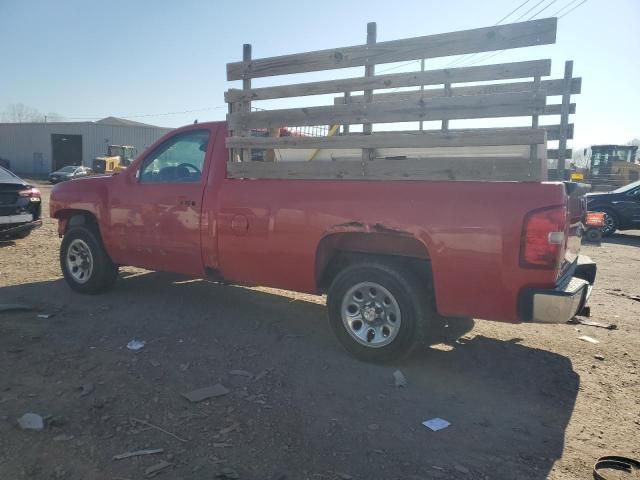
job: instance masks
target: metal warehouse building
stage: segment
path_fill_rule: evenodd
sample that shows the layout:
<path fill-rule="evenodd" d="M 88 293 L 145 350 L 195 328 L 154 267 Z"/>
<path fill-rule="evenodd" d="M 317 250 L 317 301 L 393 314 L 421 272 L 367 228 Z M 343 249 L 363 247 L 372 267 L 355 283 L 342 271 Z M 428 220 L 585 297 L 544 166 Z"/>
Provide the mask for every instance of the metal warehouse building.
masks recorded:
<path fill-rule="evenodd" d="M 17 173 L 43 175 L 67 165 L 79 165 L 92 166 L 94 157 L 106 155 L 108 145 L 133 145 L 140 153 L 171 129 L 141 123 L 113 117 L 108 117 L 95 122 L 19 123 L 0 123 L 0 159 L 9 161 L 11 170 Z"/>

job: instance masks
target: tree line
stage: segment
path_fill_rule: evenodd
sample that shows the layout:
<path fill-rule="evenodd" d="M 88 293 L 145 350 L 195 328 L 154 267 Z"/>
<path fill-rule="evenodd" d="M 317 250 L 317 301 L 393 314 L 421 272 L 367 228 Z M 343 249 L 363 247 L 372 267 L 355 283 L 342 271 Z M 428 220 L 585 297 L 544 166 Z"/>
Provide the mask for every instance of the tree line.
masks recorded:
<path fill-rule="evenodd" d="M 59 114 L 51 112 L 44 114 L 34 108 L 22 103 L 16 103 L 14 104 L 9 104 L 3 112 L 0 112 L 0 121 L 8 123 L 33 123 L 56 122 L 64 121 L 64 118 Z"/>

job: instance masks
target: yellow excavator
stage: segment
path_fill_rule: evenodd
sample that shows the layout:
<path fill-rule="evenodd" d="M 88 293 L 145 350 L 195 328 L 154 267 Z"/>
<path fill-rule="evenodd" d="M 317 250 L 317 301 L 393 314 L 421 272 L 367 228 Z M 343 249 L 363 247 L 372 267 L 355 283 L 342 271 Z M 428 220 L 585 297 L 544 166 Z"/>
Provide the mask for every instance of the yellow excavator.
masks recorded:
<path fill-rule="evenodd" d="M 126 168 L 136 158 L 137 150 L 134 146 L 110 145 L 108 147 L 107 155 L 95 158 L 93 162 L 93 171 L 98 174 L 111 173 L 118 173 Z"/>

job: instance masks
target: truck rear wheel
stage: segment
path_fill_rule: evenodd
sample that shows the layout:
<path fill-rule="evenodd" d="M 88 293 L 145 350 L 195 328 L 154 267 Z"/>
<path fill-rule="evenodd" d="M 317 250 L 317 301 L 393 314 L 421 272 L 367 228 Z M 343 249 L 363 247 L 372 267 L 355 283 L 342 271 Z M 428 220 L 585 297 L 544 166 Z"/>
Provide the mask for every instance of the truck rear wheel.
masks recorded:
<path fill-rule="evenodd" d="M 96 294 L 107 290 L 112 287 L 118 276 L 118 266 L 112 262 L 103 245 L 96 227 L 82 225 L 72 228 L 65 233 L 60 250 L 60 263 L 65 280 L 72 289 L 80 293 L 89 294 Z"/>
<path fill-rule="evenodd" d="M 332 283 L 328 293 L 327 303 L 330 326 L 343 347 L 353 356 L 366 361 L 388 361 L 409 355 L 414 348 L 423 343 L 431 316 L 429 310 L 425 288 L 410 272 L 392 263 L 373 261 L 359 263 L 348 267 L 338 274 Z"/>

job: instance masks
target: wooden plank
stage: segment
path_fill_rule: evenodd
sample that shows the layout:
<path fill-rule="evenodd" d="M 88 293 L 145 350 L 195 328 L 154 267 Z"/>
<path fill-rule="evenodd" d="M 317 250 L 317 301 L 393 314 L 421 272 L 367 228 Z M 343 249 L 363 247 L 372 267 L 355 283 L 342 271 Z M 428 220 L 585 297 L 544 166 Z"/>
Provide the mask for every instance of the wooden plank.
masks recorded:
<path fill-rule="evenodd" d="M 360 91 L 367 89 L 379 89 L 469 82 L 514 79 L 550 75 L 551 61 L 547 59 L 490 65 L 443 69 L 420 72 L 402 73 L 378 75 L 371 77 L 361 77 L 258 88 L 254 88 L 246 92 L 239 89 L 231 89 L 225 92 L 225 102 L 240 102 L 248 100 L 259 100 Z"/>
<path fill-rule="evenodd" d="M 451 84 L 449 83 L 445 83 L 444 88 L 444 93 L 445 97 L 450 97 L 452 96 L 451 89 Z M 449 129 L 449 120 L 447 119 L 443 119 L 441 123 L 441 129 L 445 131 Z M 421 123 L 420 128 L 421 126 L 420 130 L 423 130 L 422 125 Z"/>
<path fill-rule="evenodd" d="M 561 179 L 564 179 L 565 175 L 565 159 L 567 139 L 567 131 L 569 119 L 569 109 L 571 92 L 571 88 L 573 65 L 573 61 L 566 61 L 565 66 L 563 92 L 560 117 L 561 117 L 558 151 L 558 171 Z"/>
<path fill-rule="evenodd" d="M 540 181 L 540 170 L 539 161 L 531 163 L 527 157 L 503 157 L 451 158 L 441 157 L 428 159 L 376 160 L 369 162 L 365 165 L 365 179 L 370 180 L 440 180 L 473 181 Z"/>
<path fill-rule="evenodd" d="M 424 72 L 425 70 L 425 60 L 424 58 L 420 60 L 421 72 Z M 421 120 L 419 123 L 419 130 L 422 131 L 424 130 L 424 122 Z M 420 90 L 423 91 L 425 85 L 423 84 L 420 85 Z"/>
<path fill-rule="evenodd" d="M 365 45 L 361 45 L 265 58 L 253 60 L 249 65 L 239 62 L 227 63 L 227 80 L 235 80 L 316 71 L 364 66 L 368 63 L 378 64 L 425 58 L 430 58 L 507 49 L 555 43 L 557 23 L 556 17 L 517 23 L 397 40 L 377 43 L 374 48 L 369 48 Z"/>
<path fill-rule="evenodd" d="M 546 105 L 541 115 L 561 115 L 562 104 L 549 104 L 551 105 Z M 576 110 L 576 103 L 570 103 L 569 108 L 569 114 L 574 114 Z"/>
<path fill-rule="evenodd" d="M 275 163 L 255 162 L 227 163 L 227 178 L 249 178 L 274 179 L 362 179 L 363 171 L 362 162 L 359 160 L 334 161 L 330 162 L 279 162 Z"/>
<path fill-rule="evenodd" d="M 532 162 L 538 157 L 538 145 L 533 143 L 530 147 L 530 158 Z M 541 76 L 535 76 L 533 82 L 533 87 L 535 91 L 540 91 L 541 81 Z M 538 128 L 539 122 L 539 115 L 535 113 L 532 117 L 532 125 L 531 123 L 532 128 Z"/>
<path fill-rule="evenodd" d="M 446 132 L 438 131 L 431 131 L 403 133 L 396 132 L 380 133 L 375 132 L 369 136 L 354 134 L 346 136 L 322 137 L 286 137 L 276 138 L 254 137 L 230 137 L 226 139 L 226 147 L 231 148 L 239 148 L 245 146 L 264 149 L 277 148 L 310 149 L 389 148 L 420 148 L 443 147 L 520 145 L 543 144 L 546 140 L 544 128 L 535 129 L 526 127 L 515 128 L 495 128 L 450 130 Z"/>
<path fill-rule="evenodd" d="M 550 159 L 557 159 L 558 157 L 558 149 L 547 149 L 547 158 Z M 566 158 L 572 158 L 573 154 L 572 149 L 566 149 Z"/>
<path fill-rule="evenodd" d="M 457 87 L 453 87 L 451 90 L 451 96 L 461 96 L 518 92 L 535 91 L 536 89 L 534 82 L 513 82 L 509 83 L 480 85 Z M 374 101 L 388 101 L 411 100 L 422 98 L 429 98 L 446 96 L 446 92 L 445 88 L 438 88 L 419 91 L 398 92 L 374 94 Z M 545 80 L 540 82 L 540 91 L 548 96 L 561 95 L 563 94 L 564 79 L 556 79 L 552 80 Z M 571 87 L 571 94 L 579 94 L 581 91 L 581 77 L 572 79 Z M 350 99 L 350 103 L 363 103 L 364 99 L 362 95 L 351 95 Z M 334 104 L 343 104 L 342 98 L 334 98 Z"/>
<path fill-rule="evenodd" d="M 367 25 L 367 49 L 370 50 L 375 47 L 376 42 L 377 30 L 375 22 L 369 22 Z M 375 76 L 375 64 L 369 56 L 365 66 L 365 77 L 369 78 Z M 375 149 L 367 148 L 362 150 L 362 160 L 365 161 L 373 160 L 375 153 Z M 373 89 L 368 89 L 364 91 L 364 100 L 365 104 L 369 104 L 373 102 Z M 372 131 L 372 123 L 363 123 L 363 135 L 371 135 Z"/>
<path fill-rule="evenodd" d="M 314 162 L 280 162 L 275 164 L 259 162 L 227 163 L 227 178 L 278 179 L 324 179 L 379 180 L 434 180 L 491 181 L 537 181 L 541 179 L 539 165 L 531 164 L 527 157 L 481 157 L 475 158 L 442 157 L 429 159 L 373 160 L 366 162 L 354 161 Z"/>
<path fill-rule="evenodd" d="M 544 128 L 547 133 L 547 140 L 550 141 L 560 140 L 561 125 L 543 125 L 539 128 Z M 567 127 L 566 138 L 569 139 L 573 139 L 574 129 L 574 125 L 569 123 Z"/>
<path fill-rule="evenodd" d="M 344 104 L 349 104 L 350 102 L 350 92 L 345 92 L 344 95 Z M 348 134 L 350 129 L 350 125 L 348 124 L 346 124 L 342 126 L 343 132 L 344 134 Z"/>
<path fill-rule="evenodd" d="M 250 64 L 252 56 L 252 48 L 250 44 L 243 44 L 243 64 L 245 65 Z M 252 152 L 250 148 L 246 148 L 242 150 L 242 161 L 252 161 Z M 247 91 L 251 89 L 251 78 L 247 76 L 243 76 L 243 91 Z M 242 112 L 250 113 L 252 109 L 250 100 L 244 100 L 242 103 Z M 248 136 L 249 132 L 245 130 L 241 130 L 240 135 L 243 136 Z"/>
<path fill-rule="evenodd" d="M 425 98 L 420 98 L 409 101 L 393 102 L 376 102 L 369 104 L 355 104 L 274 110 L 269 111 L 233 113 L 226 115 L 231 130 L 247 130 L 251 128 L 264 128 L 343 124 L 400 122 L 407 121 L 455 119 L 488 118 L 511 116 L 526 116 L 542 112 L 546 101 L 544 94 L 532 92 L 518 92 L 501 94 Z"/>

